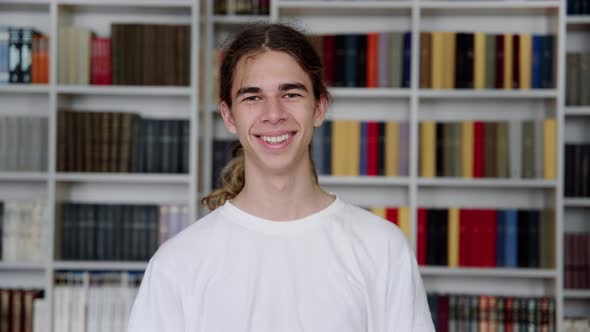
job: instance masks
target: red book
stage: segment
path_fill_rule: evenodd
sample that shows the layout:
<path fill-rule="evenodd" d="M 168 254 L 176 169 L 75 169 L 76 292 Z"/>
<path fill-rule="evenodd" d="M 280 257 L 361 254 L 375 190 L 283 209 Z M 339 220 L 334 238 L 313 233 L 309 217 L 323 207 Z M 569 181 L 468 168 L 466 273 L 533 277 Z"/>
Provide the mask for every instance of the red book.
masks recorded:
<path fill-rule="evenodd" d="M 479 327 L 478 331 L 481 332 L 489 332 L 489 297 L 487 296 L 483 295 L 479 296 L 478 306 L 479 322 Z"/>
<path fill-rule="evenodd" d="M 371 121 L 367 123 L 367 175 L 372 176 L 379 175 L 379 138 L 380 140 L 379 123 L 377 122 Z"/>
<path fill-rule="evenodd" d="M 486 249 L 481 246 L 485 247 L 486 240 L 483 236 L 483 222 L 482 210 L 474 209 L 472 212 L 472 218 L 470 230 L 471 236 L 469 249 L 470 253 L 469 255 L 470 267 L 480 267 L 484 266 L 485 259 L 484 258 L 484 250 Z"/>
<path fill-rule="evenodd" d="M 40 52 L 39 56 L 40 70 L 40 83 L 45 84 L 49 84 L 49 38 L 46 36 L 42 36 L 40 39 Z"/>
<path fill-rule="evenodd" d="M 419 265 L 426 265 L 427 261 L 426 256 L 427 258 L 427 243 L 426 239 L 427 235 L 427 209 L 419 208 L 418 210 L 417 233 L 417 260 Z"/>
<path fill-rule="evenodd" d="M 367 36 L 367 48 L 366 67 L 367 87 L 377 87 L 378 85 L 378 37 L 378 33 L 369 33 Z"/>
<path fill-rule="evenodd" d="M 506 297 L 504 300 L 504 331 L 507 332 L 513 332 L 514 321 L 513 304 L 513 299 L 510 297 Z"/>
<path fill-rule="evenodd" d="M 398 208 L 386 208 L 386 219 L 391 222 L 397 225 L 398 225 Z"/>
<path fill-rule="evenodd" d="M 496 258 L 497 250 L 496 246 L 497 232 L 497 221 L 496 210 L 481 210 L 482 216 L 482 238 L 486 241 L 481 245 L 484 246 L 481 251 L 484 254 L 483 263 L 485 267 L 496 267 Z"/>
<path fill-rule="evenodd" d="M 437 332 L 449 332 L 449 295 L 441 295 L 438 297 L 437 314 L 438 318 L 437 327 Z"/>
<path fill-rule="evenodd" d="M 460 219 L 459 228 L 459 266 L 463 267 L 467 267 L 471 266 L 471 246 L 470 242 L 471 238 L 471 226 L 472 216 L 471 210 L 465 209 L 461 209 L 459 212 L 459 221 Z"/>
<path fill-rule="evenodd" d="M 334 80 L 334 72 L 335 50 L 335 39 L 333 35 L 327 35 L 323 37 L 322 45 L 323 49 L 324 71 L 324 78 L 328 86 L 333 86 Z"/>
<path fill-rule="evenodd" d="M 111 38 L 95 38 L 92 39 L 91 46 L 91 84 L 98 85 L 112 85 L 111 64 Z"/>
<path fill-rule="evenodd" d="M 474 142 L 473 147 L 474 151 L 473 156 L 473 178 L 480 178 L 484 177 L 485 172 L 484 157 L 485 146 L 484 137 L 484 123 L 480 121 L 476 121 L 474 124 Z"/>

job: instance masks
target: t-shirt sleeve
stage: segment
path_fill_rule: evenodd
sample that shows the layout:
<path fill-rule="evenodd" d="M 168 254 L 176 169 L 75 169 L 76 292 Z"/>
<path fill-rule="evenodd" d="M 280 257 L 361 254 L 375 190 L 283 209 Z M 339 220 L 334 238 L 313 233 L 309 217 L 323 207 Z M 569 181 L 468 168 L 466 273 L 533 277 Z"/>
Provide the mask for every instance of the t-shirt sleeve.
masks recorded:
<path fill-rule="evenodd" d="M 414 254 L 404 239 L 403 244 L 389 245 L 387 256 L 389 257 L 389 262 L 379 275 L 379 284 L 378 288 L 383 287 L 382 289 L 377 289 L 377 296 L 384 296 L 379 302 L 383 307 L 377 309 L 381 315 L 383 332 L 403 331 L 422 332 L 435 332 L 428 304 L 425 290 L 422 281 Z"/>
<path fill-rule="evenodd" d="M 128 327 L 128 332 L 171 332 L 184 331 L 184 321 L 182 303 L 179 290 L 171 278 L 172 273 L 159 266 L 152 260 L 147 268 L 131 311 Z"/>

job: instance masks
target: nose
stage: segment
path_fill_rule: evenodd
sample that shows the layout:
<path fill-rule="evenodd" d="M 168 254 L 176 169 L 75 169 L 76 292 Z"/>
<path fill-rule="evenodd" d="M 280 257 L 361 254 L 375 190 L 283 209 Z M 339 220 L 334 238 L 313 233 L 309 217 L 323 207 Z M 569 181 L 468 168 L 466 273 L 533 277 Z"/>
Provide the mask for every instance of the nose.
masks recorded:
<path fill-rule="evenodd" d="M 280 123 L 286 119 L 286 111 L 284 107 L 280 101 L 274 98 L 269 98 L 266 103 L 262 119 L 265 122 L 272 124 L 276 124 Z"/>

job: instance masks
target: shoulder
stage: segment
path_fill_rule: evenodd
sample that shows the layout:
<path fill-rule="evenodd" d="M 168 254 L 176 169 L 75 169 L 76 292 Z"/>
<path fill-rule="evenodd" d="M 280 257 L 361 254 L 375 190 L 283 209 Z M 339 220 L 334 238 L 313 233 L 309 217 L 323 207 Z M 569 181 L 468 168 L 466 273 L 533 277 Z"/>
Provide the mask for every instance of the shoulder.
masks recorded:
<path fill-rule="evenodd" d="M 192 266 L 201 259 L 208 252 L 215 249 L 214 246 L 218 239 L 223 233 L 224 223 L 219 221 L 222 219 L 221 214 L 221 207 L 199 219 L 189 226 L 163 243 L 152 257 L 150 263 L 171 269 L 184 268 L 187 266 Z"/>
<path fill-rule="evenodd" d="M 393 249 L 397 251 L 401 250 L 405 251 L 410 249 L 408 241 L 405 235 L 397 225 L 376 215 L 371 212 L 359 207 L 348 203 L 344 203 L 342 208 L 337 215 L 339 222 L 343 224 L 351 233 L 355 237 L 360 241 L 366 243 L 368 247 L 375 247 L 375 250 L 388 250 Z"/>

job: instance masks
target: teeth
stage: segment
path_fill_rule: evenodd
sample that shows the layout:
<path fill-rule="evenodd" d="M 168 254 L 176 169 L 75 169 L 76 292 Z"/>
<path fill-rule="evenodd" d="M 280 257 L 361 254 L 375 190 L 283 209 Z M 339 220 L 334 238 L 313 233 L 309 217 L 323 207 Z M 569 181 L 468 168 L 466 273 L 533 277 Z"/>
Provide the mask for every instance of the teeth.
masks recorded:
<path fill-rule="evenodd" d="M 272 136 L 274 137 L 266 136 L 261 136 L 262 139 L 267 142 L 273 144 L 275 144 L 283 142 L 289 138 L 290 136 L 290 134 L 284 134 L 280 136 Z"/>

